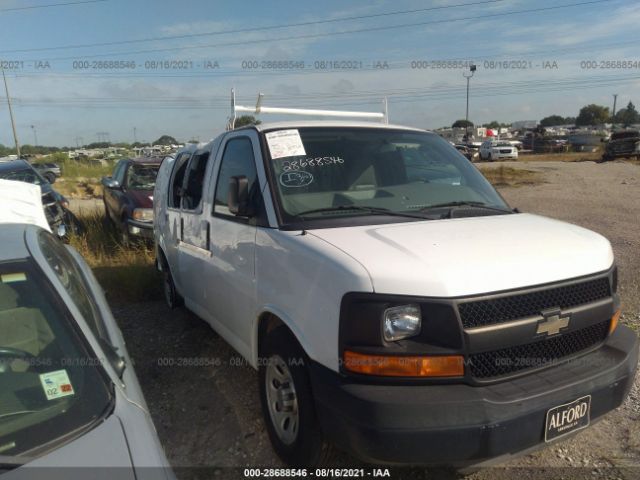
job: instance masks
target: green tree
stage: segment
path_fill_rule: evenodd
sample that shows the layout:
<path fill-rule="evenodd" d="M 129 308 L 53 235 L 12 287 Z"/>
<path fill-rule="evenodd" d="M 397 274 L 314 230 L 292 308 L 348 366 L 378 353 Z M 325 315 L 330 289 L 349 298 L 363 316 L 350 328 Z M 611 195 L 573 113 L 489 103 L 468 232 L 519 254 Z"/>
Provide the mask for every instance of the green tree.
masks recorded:
<path fill-rule="evenodd" d="M 640 115 L 637 111 L 633 103 L 630 101 L 627 106 L 627 107 L 620 110 L 616 113 L 613 119 L 614 123 L 620 123 L 626 126 L 634 124 L 640 123 Z"/>
<path fill-rule="evenodd" d="M 176 145 L 180 143 L 173 137 L 168 135 L 162 135 L 162 136 L 158 138 L 154 143 L 153 141 L 153 145 Z"/>
<path fill-rule="evenodd" d="M 452 128 L 470 128 L 474 126 L 473 122 L 465 120 L 466 119 L 458 119 L 460 120 L 456 120 L 452 125 Z"/>
<path fill-rule="evenodd" d="M 540 120 L 539 124 L 545 127 L 552 126 L 564 125 L 568 123 L 573 123 L 571 122 L 567 122 L 565 118 L 559 115 L 551 115 Z"/>
<path fill-rule="evenodd" d="M 108 148 L 112 145 L 111 144 L 110 142 L 94 142 L 87 145 L 86 146 L 87 149 L 95 149 Z"/>
<path fill-rule="evenodd" d="M 609 108 L 595 104 L 591 104 L 581 108 L 578 116 L 575 122 L 576 126 L 585 126 L 601 124 L 607 122 L 610 118 Z"/>
<path fill-rule="evenodd" d="M 257 125 L 261 123 L 261 120 L 255 118 L 254 116 L 250 115 L 243 115 L 235 118 L 234 128 L 238 128 L 243 126 L 252 125 Z"/>

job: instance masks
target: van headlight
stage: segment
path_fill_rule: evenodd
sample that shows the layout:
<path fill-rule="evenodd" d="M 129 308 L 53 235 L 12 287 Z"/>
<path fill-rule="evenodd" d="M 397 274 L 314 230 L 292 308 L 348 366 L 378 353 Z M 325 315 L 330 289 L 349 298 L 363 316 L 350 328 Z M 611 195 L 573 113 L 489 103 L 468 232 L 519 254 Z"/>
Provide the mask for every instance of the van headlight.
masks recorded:
<path fill-rule="evenodd" d="M 408 304 L 406 305 L 396 306 L 385 309 L 383 313 L 383 336 L 385 341 L 392 342 L 411 337 L 419 334 L 421 329 L 421 313 L 419 305 L 415 304 Z"/>
<path fill-rule="evenodd" d="M 152 222 L 154 217 L 153 213 L 153 209 L 145 208 L 137 208 L 133 210 L 133 219 L 139 221 L 146 222 Z"/>

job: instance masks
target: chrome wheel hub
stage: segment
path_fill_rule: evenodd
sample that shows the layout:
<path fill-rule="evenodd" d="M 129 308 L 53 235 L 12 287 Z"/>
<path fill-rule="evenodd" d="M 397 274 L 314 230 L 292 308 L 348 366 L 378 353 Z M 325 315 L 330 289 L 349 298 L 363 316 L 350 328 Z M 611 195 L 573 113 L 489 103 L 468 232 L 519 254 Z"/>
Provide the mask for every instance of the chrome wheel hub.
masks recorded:
<path fill-rule="evenodd" d="M 299 415 L 296 391 L 291 373 L 285 361 L 279 355 L 270 356 L 266 371 L 265 379 L 266 387 L 266 395 L 270 417 L 276 433 L 281 441 L 286 445 L 290 445 L 296 440 L 299 426 Z"/>

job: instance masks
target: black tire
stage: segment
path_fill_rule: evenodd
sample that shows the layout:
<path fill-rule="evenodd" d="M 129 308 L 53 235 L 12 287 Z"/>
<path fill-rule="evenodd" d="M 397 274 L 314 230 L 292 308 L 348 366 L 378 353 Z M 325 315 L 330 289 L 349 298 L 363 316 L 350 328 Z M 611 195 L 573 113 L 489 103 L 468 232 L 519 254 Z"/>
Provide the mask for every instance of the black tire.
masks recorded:
<path fill-rule="evenodd" d="M 109 212 L 106 202 L 103 198 L 104 209 L 105 213 L 106 224 L 107 224 L 110 226 L 114 226 L 114 224 L 113 220 L 110 215 Z"/>
<path fill-rule="evenodd" d="M 292 334 L 284 327 L 278 327 L 266 337 L 260 351 L 260 361 L 258 373 L 260 398 L 262 407 L 263 416 L 273 448 L 283 462 L 291 466 L 299 468 L 313 468 L 328 465 L 334 453 L 334 449 L 332 445 L 325 441 L 318 422 L 307 367 L 308 359 Z M 293 441 L 286 443 L 282 440 L 275 426 L 271 411 L 275 406 L 270 406 L 267 391 L 268 369 L 278 364 L 279 359 L 283 359 L 288 368 L 293 384 L 293 402 L 297 411 L 297 432 Z M 290 395 L 284 399 L 292 400 Z"/>
<path fill-rule="evenodd" d="M 183 299 L 177 291 L 169 268 L 166 262 L 163 266 L 163 289 L 164 293 L 165 301 L 170 309 L 175 309 L 183 304 Z"/>
<path fill-rule="evenodd" d="M 123 216 L 119 227 L 120 233 L 120 242 L 124 248 L 129 248 L 131 245 L 131 239 L 128 230 L 128 224 L 126 216 Z"/>
<path fill-rule="evenodd" d="M 487 158 L 487 159 L 489 162 L 493 162 L 494 161 L 492 156 L 490 153 Z"/>
<path fill-rule="evenodd" d="M 44 178 L 51 184 L 53 184 L 56 180 L 56 175 L 50 172 L 46 172 L 48 173 L 43 174 Z"/>
<path fill-rule="evenodd" d="M 85 229 L 83 224 L 73 212 L 69 210 L 65 210 L 65 222 L 67 226 L 68 231 L 74 235 L 81 235 L 85 233 Z"/>

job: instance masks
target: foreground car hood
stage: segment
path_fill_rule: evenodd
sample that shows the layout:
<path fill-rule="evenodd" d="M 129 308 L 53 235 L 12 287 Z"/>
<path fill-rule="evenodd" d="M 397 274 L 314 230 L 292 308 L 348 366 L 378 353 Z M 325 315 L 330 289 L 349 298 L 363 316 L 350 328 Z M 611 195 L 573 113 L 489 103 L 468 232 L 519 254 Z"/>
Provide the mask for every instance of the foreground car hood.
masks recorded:
<path fill-rule="evenodd" d="M 357 227 L 312 230 L 308 232 L 328 242 L 360 262 L 369 273 L 375 292 L 382 293 L 445 297 L 453 297 L 493 292 L 553 282 L 600 272 L 609 269 L 613 262 L 613 254 L 609 241 L 595 232 L 567 223 L 531 214 L 503 215 Z"/>
<path fill-rule="evenodd" d="M 105 422 L 86 434 L 77 438 L 72 442 L 17 469 L 2 475 L 3 480 L 62 478 L 71 480 L 88 478 L 99 479 L 135 480 L 126 438 L 119 419 L 115 415 L 111 415 Z"/>

